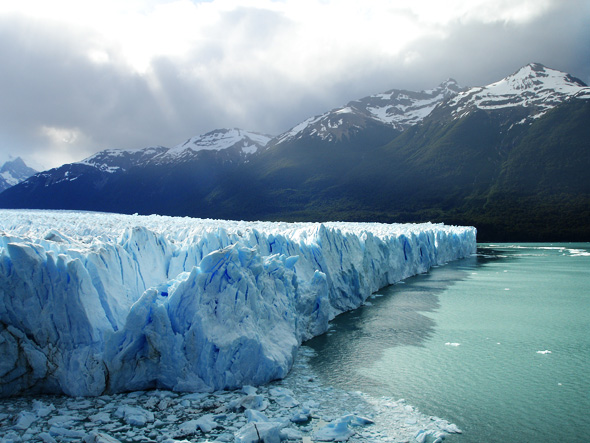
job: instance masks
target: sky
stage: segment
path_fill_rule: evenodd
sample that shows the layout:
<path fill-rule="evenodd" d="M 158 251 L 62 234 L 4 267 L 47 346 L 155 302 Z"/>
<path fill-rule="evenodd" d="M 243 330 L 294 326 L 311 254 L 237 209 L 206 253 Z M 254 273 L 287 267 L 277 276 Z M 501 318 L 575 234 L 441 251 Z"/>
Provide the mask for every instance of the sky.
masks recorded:
<path fill-rule="evenodd" d="M 40 171 L 81 160 L 103 149 L 137 149 L 158 145 L 173 147 L 189 138 L 220 128 L 240 128 L 277 136 L 302 121 L 359 98 L 393 89 L 425 90 L 453 77 L 461 86 L 480 86 L 495 82 L 533 61 L 571 74 L 590 85 L 590 0 L 577 0 L 131 0 L 0 0 L 0 161 L 19 156 Z"/>

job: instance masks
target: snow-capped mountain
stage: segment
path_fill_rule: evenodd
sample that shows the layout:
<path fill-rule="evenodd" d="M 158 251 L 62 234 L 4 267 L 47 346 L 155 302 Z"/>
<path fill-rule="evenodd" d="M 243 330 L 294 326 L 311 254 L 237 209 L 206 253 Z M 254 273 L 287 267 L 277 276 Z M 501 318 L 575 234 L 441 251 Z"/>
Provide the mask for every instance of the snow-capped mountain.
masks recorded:
<path fill-rule="evenodd" d="M 384 93 L 373 95 L 357 100 L 351 101 L 343 107 L 334 109 L 321 115 L 309 118 L 278 137 L 275 142 L 279 143 L 312 137 L 330 141 L 337 141 L 367 127 L 367 121 L 375 121 L 392 127 L 398 131 L 402 131 L 422 121 L 438 104 L 463 90 L 454 79 L 449 79 L 435 88 L 418 92 L 413 91 L 393 89 Z"/>
<path fill-rule="evenodd" d="M 23 181 L 38 172 L 29 166 L 28 167 L 20 157 L 6 161 L 0 169 L 0 192 Z"/>
<path fill-rule="evenodd" d="M 464 90 L 454 79 L 448 79 L 435 88 L 418 92 L 394 89 L 384 93 L 371 96 L 352 102 L 348 105 L 365 110 L 371 116 L 376 119 L 393 126 L 399 130 L 403 130 L 420 122 L 431 113 L 434 108 L 440 103 L 456 95 Z"/>
<path fill-rule="evenodd" d="M 260 149 L 265 147 L 272 137 L 271 136 L 235 128 L 233 129 L 218 129 L 189 139 L 183 143 L 172 148 L 165 153 L 159 156 L 155 161 L 173 161 L 190 158 L 200 151 L 221 151 L 225 150 L 234 152 L 243 156 L 247 156 L 255 153 Z"/>
<path fill-rule="evenodd" d="M 143 208 L 155 203 L 159 208 L 150 212 L 168 213 L 180 205 L 199 200 L 214 190 L 220 180 L 231 176 L 237 168 L 266 147 L 269 136 L 239 129 L 219 129 L 189 139 L 185 142 L 172 148 L 157 146 L 135 150 L 105 149 L 79 162 L 69 164 L 36 174 L 23 183 L 23 191 L 34 196 L 29 202 L 30 206 L 75 209 L 100 209 L 106 211 L 126 212 L 127 199 L 132 193 L 135 202 Z"/>
<path fill-rule="evenodd" d="M 540 117 L 556 106 L 572 98 L 590 98 L 590 88 L 580 80 L 566 73 L 546 67 L 536 62 L 523 67 L 514 73 L 501 80 L 486 86 L 469 88 L 453 97 L 443 105 L 449 109 L 443 109 L 454 118 L 461 118 L 476 109 L 495 112 L 510 110 L 518 110 L 523 114 L 523 118 L 515 123 L 523 123 Z"/>
<path fill-rule="evenodd" d="M 203 151 L 210 151 L 224 154 L 224 159 L 232 158 L 243 159 L 265 147 L 271 137 L 266 135 L 234 128 L 235 129 L 218 129 L 199 136 L 195 136 L 178 145 L 171 148 L 160 146 L 149 147 L 137 150 L 113 149 L 103 150 L 83 160 L 79 164 L 91 166 L 103 172 L 113 173 L 126 171 L 132 167 L 183 162 L 196 160 Z"/>
<path fill-rule="evenodd" d="M 144 165 L 157 156 L 167 152 L 168 148 L 160 146 L 150 147 L 137 150 L 111 149 L 107 149 L 99 152 L 79 162 L 81 164 L 91 166 L 103 172 L 113 173 L 118 172 L 123 172 L 134 166 Z"/>

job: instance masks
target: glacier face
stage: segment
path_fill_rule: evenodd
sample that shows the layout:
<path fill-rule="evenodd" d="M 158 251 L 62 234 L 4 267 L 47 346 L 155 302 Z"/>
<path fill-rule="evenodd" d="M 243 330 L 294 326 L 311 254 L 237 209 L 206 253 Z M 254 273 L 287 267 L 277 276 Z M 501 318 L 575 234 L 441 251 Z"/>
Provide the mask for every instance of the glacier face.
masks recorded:
<path fill-rule="evenodd" d="M 438 224 L 394 225 L 359 223 L 292 223 L 242 222 L 165 217 L 72 212 L 2 210 L 0 214 L 0 350 L 0 397 L 23 393 L 63 393 L 76 396 L 158 388 L 182 391 L 209 391 L 263 383 L 287 375 L 299 345 L 307 339 L 324 332 L 333 316 L 361 305 L 369 295 L 384 286 L 475 251 L 476 228 L 447 226 Z"/>

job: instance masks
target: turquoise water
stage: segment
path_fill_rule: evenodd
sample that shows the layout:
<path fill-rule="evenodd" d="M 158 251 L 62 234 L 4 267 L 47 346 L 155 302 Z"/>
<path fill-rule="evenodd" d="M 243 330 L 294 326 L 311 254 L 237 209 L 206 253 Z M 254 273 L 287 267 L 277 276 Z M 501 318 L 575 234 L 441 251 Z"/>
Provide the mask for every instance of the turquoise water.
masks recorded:
<path fill-rule="evenodd" d="M 378 396 L 403 398 L 426 414 L 442 417 L 458 425 L 463 431 L 462 435 L 448 437 L 447 442 L 563 442 L 586 441 L 590 435 L 590 243 L 580 244 L 557 244 L 480 245 L 477 256 L 448 264 L 380 291 L 365 307 L 337 318 L 329 332 L 306 343 L 319 354 L 310 363 L 325 384 Z"/>

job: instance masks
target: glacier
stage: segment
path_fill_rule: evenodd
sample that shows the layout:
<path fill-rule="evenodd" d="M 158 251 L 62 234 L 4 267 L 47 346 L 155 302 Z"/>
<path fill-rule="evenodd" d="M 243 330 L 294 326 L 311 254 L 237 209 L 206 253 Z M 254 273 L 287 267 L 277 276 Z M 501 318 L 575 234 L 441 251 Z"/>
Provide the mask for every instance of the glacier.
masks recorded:
<path fill-rule="evenodd" d="M 63 393 L 72 396 L 91 396 L 137 390 L 162 389 L 184 392 L 208 392 L 262 384 L 287 376 L 301 342 L 326 331 L 330 320 L 340 313 L 360 306 L 371 294 L 385 286 L 438 265 L 472 254 L 476 247 L 476 228 L 438 224 L 316 223 L 250 222 L 61 211 L 1 210 L 0 215 L 0 355 L 0 397 L 22 394 Z"/>

